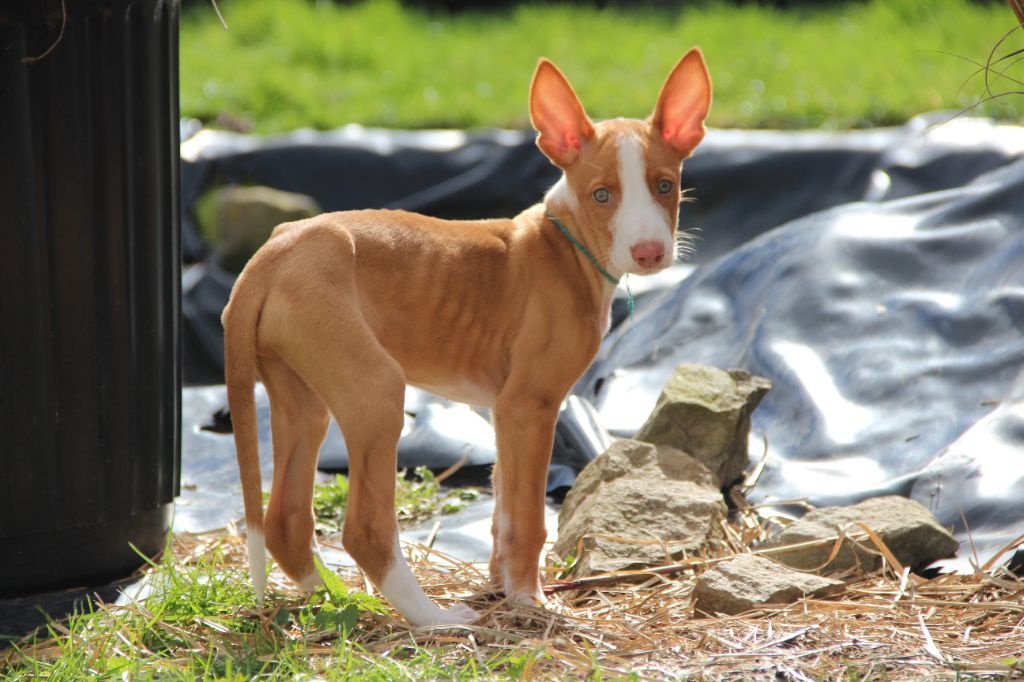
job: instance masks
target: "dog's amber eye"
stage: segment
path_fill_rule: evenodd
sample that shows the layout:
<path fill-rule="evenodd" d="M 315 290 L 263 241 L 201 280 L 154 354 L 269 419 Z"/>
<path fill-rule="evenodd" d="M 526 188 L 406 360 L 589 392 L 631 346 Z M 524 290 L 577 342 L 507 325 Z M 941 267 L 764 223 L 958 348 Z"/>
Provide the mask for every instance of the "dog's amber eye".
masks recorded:
<path fill-rule="evenodd" d="M 671 192 L 675 184 L 671 180 L 663 179 L 658 182 L 657 187 L 659 193 L 663 194 L 667 194 Z"/>
<path fill-rule="evenodd" d="M 594 191 L 593 197 L 596 202 L 600 204 L 606 204 L 610 201 L 611 197 L 609 190 L 605 188 L 601 187 Z"/>

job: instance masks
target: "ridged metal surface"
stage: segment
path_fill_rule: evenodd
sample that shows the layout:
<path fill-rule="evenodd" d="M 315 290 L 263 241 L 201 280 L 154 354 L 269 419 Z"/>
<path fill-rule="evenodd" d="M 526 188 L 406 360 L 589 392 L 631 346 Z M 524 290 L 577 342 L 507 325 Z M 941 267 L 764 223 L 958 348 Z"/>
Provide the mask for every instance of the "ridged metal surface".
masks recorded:
<path fill-rule="evenodd" d="M 12 553 L 22 538 L 55 532 L 74 537 L 116 528 L 132 516 L 160 519 L 178 491 L 180 436 L 180 255 L 178 213 L 178 3 L 174 1 L 69 0 L 62 2 L 0 2 L 0 547 Z M 165 528 L 133 529 L 135 545 L 159 548 Z M 0 593 L 12 587 L 3 580 L 15 567 L 0 568 Z M 55 555 L 76 549 L 54 546 Z"/>

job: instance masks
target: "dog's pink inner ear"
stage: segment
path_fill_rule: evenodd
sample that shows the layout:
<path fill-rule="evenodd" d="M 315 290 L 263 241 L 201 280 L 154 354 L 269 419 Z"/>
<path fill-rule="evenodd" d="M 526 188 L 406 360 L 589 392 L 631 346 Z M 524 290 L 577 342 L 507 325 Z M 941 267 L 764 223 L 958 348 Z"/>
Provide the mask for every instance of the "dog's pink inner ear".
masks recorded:
<path fill-rule="evenodd" d="M 662 88 L 651 120 L 652 124 L 666 142 L 684 157 L 688 156 L 703 138 L 705 133 L 704 123 L 710 108 L 712 96 L 711 81 L 701 51 L 697 48 L 693 48 L 684 55 L 671 72 Z"/>
<path fill-rule="evenodd" d="M 576 158 L 584 143 L 594 135 L 594 128 L 567 79 L 549 60 L 541 59 L 534 74 L 530 94 L 530 116 L 534 127 L 539 133 L 537 144 L 546 155 L 556 164 L 563 167 L 570 165 Z"/>

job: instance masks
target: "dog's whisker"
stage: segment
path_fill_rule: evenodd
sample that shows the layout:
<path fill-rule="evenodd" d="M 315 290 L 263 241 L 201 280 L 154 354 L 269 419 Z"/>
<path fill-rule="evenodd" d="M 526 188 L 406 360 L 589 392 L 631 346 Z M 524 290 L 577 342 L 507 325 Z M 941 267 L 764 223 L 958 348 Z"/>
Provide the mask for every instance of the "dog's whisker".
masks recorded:
<path fill-rule="evenodd" d="M 701 232 L 700 228 L 690 228 L 683 230 L 678 230 L 675 235 L 676 253 L 676 262 L 682 262 L 695 253 L 696 249 L 696 243 L 701 237 L 696 233 Z"/>

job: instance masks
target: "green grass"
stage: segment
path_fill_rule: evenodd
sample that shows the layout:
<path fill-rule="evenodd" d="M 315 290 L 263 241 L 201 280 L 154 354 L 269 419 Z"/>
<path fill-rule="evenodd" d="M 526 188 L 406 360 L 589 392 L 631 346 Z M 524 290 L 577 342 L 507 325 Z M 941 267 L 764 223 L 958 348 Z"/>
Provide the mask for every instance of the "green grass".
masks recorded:
<path fill-rule="evenodd" d="M 417 467 L 410 477 L 404 469 L 397 472 L 395 503 L 397 517 L 401 525 L 406 526 L 440 514 L 454 513 L 460 510 L 469 502 L 479 498 L 479 492 L 470 488 L 442 488 L 433 473 L 427 467 Z M 342 529 L 348 494 L 348 479 L 341 475 L 336 475 L 332 480 L 315 485 L 313 504 L 318 533 L 335 533 Z"/>
<path fill-rule="evenodd" d="M 410 636 L 398 642 L 385 654 L 370 652 L 366 646 L 390 632 L 382 624 L 390 610 L 378 599 L 351 589 L 338 577 L 327 571 L 328 582 L 309 599 L 271 592 L 267 607 L 256 607 L 244 570 L 232 566 L 218 548 L 192 560 L 167 552 L 165 560 L 151 568 L 150 577 L 157 590 L 140 603 L 124 607 L 103 605 L 51 623 L 43 633 L 25 639 L 0 652 L 0 678 L 7 680 L 205 680 L 308 679 L 315 676 L 327 680 L 390 680 L 516 678 L 522 663 L 518 657 L 499 650 L 483 658 L 455 657 L 442 645 L 419 644 Z"/>
<path fill-rule="evenodd" d="M 309 599 L 270 590 L 264 607 L 255 603 L 245 571 L 236 564 L 242 541 L 223 536 L 204 549 L 177 541 L 177 547 L 149 569 L 149 578 L 156 588 L 150 596 L 128 606 L 99 605 L 50 623 L 44 630 L 0 648 L 0 678 L 9 682 L 35 680 L 214 680 L 230 682 L 287 679 L 340 681 L 354 679 L 387 682 L 395 680 L 517 680 L 530 671 L 544 672 L 544 679 L 634 679 L 632 675 L 608 677 L 598 659 L 581 664 L 554 661 L 541 642 L 523 642 L 523 636 L 479 627 L 473 635 L 465 631 L 415 632 L 392 618 L 390 609 L 379 599 L 357 590 L 329 571 L 320 570 L 326 582 Z M 546 629 L 543 620 L 536 627 L 538 638 Z"/>
<path fill-rule="evenodd" d="M 267 133 L 303 127 L 330 128 L 349 123 L 393 127 L 527 127 L 526 92 L 536 59 L 543 54 L 555 60 L 571 79 L 593 117 L 646 116 L 669 69 L 689 45 L 702 45 L 716 86 L 711 124 L 725 127 L 842 128 L 899 123 L 925 110 L 969 108 L 985 93 L 973 62 L 985 62 L 993 45 L 1016 23 L 1006 3 L 959 0 L 914 0 L 832 3 L 785 10 L 749 3 L 689 2 L 676 9 L 649 7 L 600 9 L 588 4 L 527 4 L 492 12 L 470 11 L 450 15 L 402 6 L 395 0 L 346 3 L 297 0 L 219 0 L 229 29 L 222 28 L 211 6 L 195 2 L 184 9 L 181 38 L 181 106 L 183 115 Z M 980 107 L 983 113 L 1013 120 L 1024 116 L 1024 97 L 1009 96 Z M 999 52 L 1022 46 L 1020 31 Z M 1003 77 L 994 91 L 1020 89 Z"/>
<path fill-rule="evenodd" d="M 366 645 L 393 634 L 392 611 L 379 599 L 352 587 L 330 570 L 317 565 L 325 584 L 307 599 L 271 590 L 264 607 L 256 605 L 242 557 L 241 540 L 222 533 L 211 541 L 197 540 L 197 536 L 181 536 L 167 550 L 161 563 L 151 563 L 147 576 L 154 592 L 139 603 L 124 607 L 100 605 L 50 623 L 45 630 L 0 649 L 0 680 L 166 679 L 171 680 L 236 680 L 322 677 L 327 680 L 345 680 L 354 675 L 370 680 L 473 679 L 483 676 L 515 678 L 524 661 L 499 649 L 479 660 L 454 659 L 447 647 L 417 643 L 413 638 L 395 647 L 396 655 L 373 654 Z M 396 513 L 403 526 L 457 509 L 479 495 L 474 489 L 443 489 L 428 468 L 417 468 L 412 476 L 399 471 L 396 495 Z M 315 487 L 314 502 L 320 533 L 340 531 L 348 494 L 348 480 L 340 475 Z"/>

